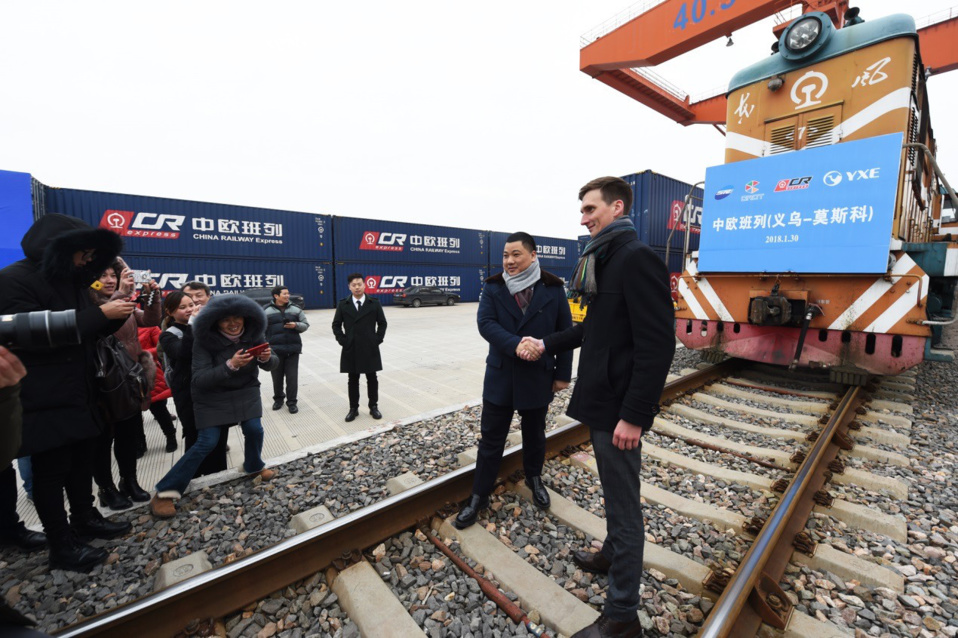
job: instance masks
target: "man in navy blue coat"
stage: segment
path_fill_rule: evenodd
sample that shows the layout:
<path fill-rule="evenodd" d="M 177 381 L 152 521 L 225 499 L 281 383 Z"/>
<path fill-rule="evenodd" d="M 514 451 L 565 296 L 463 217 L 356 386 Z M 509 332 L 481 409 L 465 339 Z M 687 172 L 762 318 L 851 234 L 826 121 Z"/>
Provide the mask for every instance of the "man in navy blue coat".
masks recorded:
<path fill-rule="evenodd" d="M 497 477 L 507 435 L 515 410 L 520 414 L 523 443 L 523 464 L 527 484 L 533 492 L 534 502 L 541 509 L 550 507 L 549 495 L 541 480 L 545 451 L 545 417 L 555 392 L 568 387 L 571 377 L 572 351 L 543 356 L 535 361 L 526 361 L 518 357 L 517 351 L 524 336 L 540 337 L 572 327 L 571 315 L 561 279 L 541 269 L 536 254 L 536 241 L 527 233 L 519 232 L 508 236 L 503 253 L 503 272 L 487 279 L 478 312 L 479 333 L 490 344 L 484 379 L 480 442 L 472 496 L 457 516 L 454 525 L 461 530 L 475 523 L 480 510 L 488 506 L 488 499 Z"/>

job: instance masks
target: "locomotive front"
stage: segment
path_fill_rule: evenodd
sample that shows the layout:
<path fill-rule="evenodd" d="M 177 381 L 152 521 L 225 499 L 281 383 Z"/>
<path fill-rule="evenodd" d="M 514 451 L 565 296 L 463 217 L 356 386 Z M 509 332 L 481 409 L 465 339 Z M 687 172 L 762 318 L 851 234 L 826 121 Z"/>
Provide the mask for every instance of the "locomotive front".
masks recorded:
<path fill-rule="evenodd" d="M 932 330 L 950 315 L 958 266 L 958 246 L 941 233 L 942 182 L 933 154 L 935 149 L 914 20 L 901 14 L 867 22 L 853 20 L 836 30 L 826 15 L 813 12 L 796 19 L 782 34 L 774 55 L 736 74 L 729 85 L 725 164 L 707 169 L 700 249 L 689 261 L 678 285 L 677 336 L 688 348 L 702 350 L 713 360 L 727 355 L 766 363 L 830 368 L 836 380 L 859 384 L 870 374 L 894 374 L 935 356 Z M 922 256 L 929 250 L 953 259 L 939 268 Z"/>

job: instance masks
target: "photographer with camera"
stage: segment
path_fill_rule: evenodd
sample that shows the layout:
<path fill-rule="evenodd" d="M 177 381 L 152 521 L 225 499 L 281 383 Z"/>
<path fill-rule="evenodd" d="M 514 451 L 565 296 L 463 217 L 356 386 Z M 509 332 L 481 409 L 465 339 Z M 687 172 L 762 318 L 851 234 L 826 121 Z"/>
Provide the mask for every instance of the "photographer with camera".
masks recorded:
<path fill-rule="evenodd" d="M 122 239 L 110 230 L 93 228 L 81 220 L 58 214 L 46 214 L 34 223 L 20 242 L 25 258 L 0 270 L 0 314 L 75 310 L 75 330 L 60 342 L 58 333 L 45 331 L 41 335 L 48 343 L 19 343 L 17 352 L 28 373 L 22 380 L 20 395 L 23 413 L 23 434 L 18 456 L 32 456 L 34 476 L 34 504 L 46 533 L 51 567 L 80 571 L 89 571 L 108 556 L 108 551 L 85 544 L 80 538 L 114 538 L 129 531 L 131 524 L 108 521 L 93 507 L 92 466 L 97 438 L 105 428 L 97 405 L 98 393 L 95 383 L 97 340 L 118 330 L 134 310 L 136 303 L 119 299 L 97 307 L 88 295 L 88 288 L 122 251 Z M 1 472 L 0 481 L 15 480 L 13 472 Z M 64 505 L 64 491 L 71 509 L 69 522 Z"/>
<path fill-rule="evenodd" d="M 137 411 L 129 417 L 113 421 L 108 418 L 107 428 L 101 436 L 94 462 L 94 479 L 99 488 L 99 504 L 112 510 L 121 510 L 132 506 L 132 502 L 147 502 L 151 496 L 138 484 L 136 469 L 141 447 L 145 452 L 145 441 L 142 411 Z M 143 351 L 138 338 L 138 326 L 160 326 L 162 297 L 156 282 L 149 278 L 149 271 L 140 271 L 146 273 L 139 296 L 144 308 L 137 308 L 114 334 L 123 345 L 130 357 L 141 365 L 146 375 L 146 387 L 153 388 L 156 368 L 151 355 Z M 122 258 L 118 257 L 98 278 L 99 285 L 94 285 L 90 291 L 94 303 L 101 306 L 115 300 L 130 300 L 137 291 L 133 273 Z M 119 489 L 115 486 L 110 455 L 112 448 L 120 473 Z M 151 401 L 148 393 L 143 401 L 142 410 L 149 409 Z"/>

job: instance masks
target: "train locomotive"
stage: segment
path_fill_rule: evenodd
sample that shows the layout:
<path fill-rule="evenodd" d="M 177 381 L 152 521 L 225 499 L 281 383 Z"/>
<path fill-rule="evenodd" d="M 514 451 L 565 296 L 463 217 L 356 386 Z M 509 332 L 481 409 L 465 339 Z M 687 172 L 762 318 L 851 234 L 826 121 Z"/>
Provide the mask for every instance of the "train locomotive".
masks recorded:
<path fill-rule="evenodd" d="M 833 381 L 863 385 L 870 375 L 893 375 L 927 360 L 950 361 L 953 355 L 939 346 L 944 326 L 954 321 L 953 309 L 958 269 L 958 226 L 953 211 L 958 199 L 939 169 L 915 22 L 909 15 L 894 15 L 865 22 L 852 8 L 838 30 L 825 13 L 809 12 L 796 19 L 781 34 L 771 56 L 735 74 L 728 88 L 725 164 L 707 171 L 700 250 L 690 254 L 678 285 L 676 336 L 687 348 L 700 350 L 709 361 L 732 357 L 794 367 L 827 368 Z"/>

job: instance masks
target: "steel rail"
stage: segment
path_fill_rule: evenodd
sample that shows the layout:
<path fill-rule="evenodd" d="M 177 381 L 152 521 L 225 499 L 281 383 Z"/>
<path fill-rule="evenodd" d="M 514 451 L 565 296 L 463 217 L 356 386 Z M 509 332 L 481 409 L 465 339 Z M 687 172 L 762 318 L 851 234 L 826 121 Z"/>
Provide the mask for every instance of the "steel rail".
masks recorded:
<path fill-rule="evenodd" d="M 863 388 L 853 386 L 845 395 L 821 432 L 808 456 L 797 471 L 784 495 L 754 542 L 706 620 L 699 634 L 699 638 L 725 638 L 729 636 L 755 636 L 763 622 L 784 630 L 792 611 L 791 603 L 778 586 L 793 550 L 792 543 L 795 534 L 803 529 L 809 513 L 814 505 L 812 497 L 824 483 L 824 472 L 831 461 L 837 456 L 838 448 L 834 441 L 835 436 L 853 420 L 857 409 L 863 400 Z"/>
<path fill-rule="evenodd" d="M 149 626 L 151 635 L 176 635 L 192 620 L 222 617 L 293 583 L 308 578 L 356 549 L 364 549 L 415 526 L 448 503 L 461 502 L 471 495 L 475 464 L 471 464 L 283 541 L 240 560 L 221 566 L 160 591 L 60 630 L 54 635 L 66 638 L 92 637 L 127 638 Z M 670 401 L 713 380 L 727 375 L 744 364 L 739 360 L 729 360 L 680 378 L 666 385 L 661 396 L 663 402 Z M 566 448 L 579 445 L 589 440 L 589 429 L 578 421 L 547 432 L 547 455 L 554 456 Z M 523 468 L 521 445 L 506 450 L 498 477 L 504 478 Z"/>

